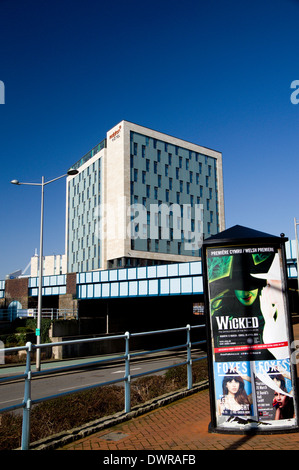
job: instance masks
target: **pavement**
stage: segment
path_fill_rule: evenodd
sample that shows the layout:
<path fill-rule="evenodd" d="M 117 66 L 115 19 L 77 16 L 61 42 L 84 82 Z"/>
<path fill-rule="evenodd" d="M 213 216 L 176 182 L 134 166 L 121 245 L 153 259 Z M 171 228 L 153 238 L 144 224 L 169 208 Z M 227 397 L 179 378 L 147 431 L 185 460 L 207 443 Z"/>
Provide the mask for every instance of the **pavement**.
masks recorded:
<path fill-rule="evenodd" d="M 167 405 L 121 423 L 66 445 L 57 450 L 84 450 L 119 451 L 166 451 L 170 452 L 208 450 L 299 450 L 299 432 L 290 432 L 274 434 L 257 434 L 253 435 L 213 433 L 209 432 L 210 412 L 209 390 L 205 389 Z M 299 324 L 295 324 L 293 328 L 295 340 L 299 340 Z M 299 376 L 299 369 L 297 364 L 297 373 Z"/>

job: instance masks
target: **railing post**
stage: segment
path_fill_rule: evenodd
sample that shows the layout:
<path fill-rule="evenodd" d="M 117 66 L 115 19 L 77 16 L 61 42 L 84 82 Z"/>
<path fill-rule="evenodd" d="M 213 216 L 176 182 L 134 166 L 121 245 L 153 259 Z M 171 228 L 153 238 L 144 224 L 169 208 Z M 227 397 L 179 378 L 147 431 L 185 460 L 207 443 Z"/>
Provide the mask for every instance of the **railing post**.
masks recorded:
<path fill-rule="evenodd" d="M 191 349 L 191 327 L 189 324 L 186 326 L 187 330 L 187 386 L 188 390 L 192 389 L 193 382 L 192 377 L 192 368 Z"/>
<path fill-rule="evenodd" d="M 25 385 L 24 390 L 23 412 L 22 433 L 21 450 L 29 450 L 30 434 L 30 423 L 31 401 L 31 359 L 32 343 L 27 341 L 26 346 L 27 353 L 26 358 Z"/>
<path fill-rule="evenodd" d="M 125 412 L 128 413 L 131 411 L 131 396 L 130 383 L 131 379 L 130 374 L 130 357 L 129 350 L 130 352 L 129 343 L 130 333 L 126 331 L 125 336 L 125 387 Z"/>

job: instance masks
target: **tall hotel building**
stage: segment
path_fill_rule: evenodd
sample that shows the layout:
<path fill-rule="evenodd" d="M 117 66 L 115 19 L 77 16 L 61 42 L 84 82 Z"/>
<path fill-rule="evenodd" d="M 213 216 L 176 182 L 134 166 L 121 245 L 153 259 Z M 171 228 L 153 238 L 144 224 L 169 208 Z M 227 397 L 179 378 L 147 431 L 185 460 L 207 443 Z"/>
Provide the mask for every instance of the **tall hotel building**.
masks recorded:
<path fill-rule="evenodd" d="M 67 272 L 80 272 L 118 267 L 139 266 L 197 260 L 201 255 L 201 234 L 206 237 L 224 230 L 224 212 L 222 158 L 221 153 L 123 120 L 108 132 L 105 139 L 71 167 L 78 170 L 78 175 L 67 177 L 66 236 Z"/>

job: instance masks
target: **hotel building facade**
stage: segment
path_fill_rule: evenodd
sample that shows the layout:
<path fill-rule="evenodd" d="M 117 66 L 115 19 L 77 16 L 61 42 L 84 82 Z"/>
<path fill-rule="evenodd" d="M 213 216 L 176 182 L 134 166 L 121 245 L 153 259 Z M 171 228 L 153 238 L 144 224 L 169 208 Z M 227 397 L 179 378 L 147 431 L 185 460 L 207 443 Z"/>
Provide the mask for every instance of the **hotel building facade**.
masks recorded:
<path fill-rule="evenodd" d="M 107 132 L 106 138 L 71 167 L 78 170 L 78 175 L 67 177 L 66 218 L 66 251 L 68 272 L 82 272 L 120 267 L 140 266 L 197 260 L 201 258 L 201 239 L 225 230 L 222 161 L 222 153 L 125 121 L 121 122 Z"/>

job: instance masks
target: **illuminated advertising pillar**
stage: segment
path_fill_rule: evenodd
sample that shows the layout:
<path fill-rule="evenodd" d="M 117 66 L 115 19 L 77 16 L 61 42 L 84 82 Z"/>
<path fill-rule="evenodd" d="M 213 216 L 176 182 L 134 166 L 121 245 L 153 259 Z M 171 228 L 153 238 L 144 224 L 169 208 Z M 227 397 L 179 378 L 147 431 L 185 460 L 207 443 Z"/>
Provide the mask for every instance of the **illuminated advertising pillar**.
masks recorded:
<path fill-rule="evenodd" d="M 286 238 L 273 236 L 237 225 L 204 241 L 203 246 L 203 269 L 209 367 L 211 415 L 210 432 L 240 433 L 257 432 L 268 433 L 298 431 L 296 356 L 293 347 L 293 332 L 289 310 L 285 253 Z"/>

